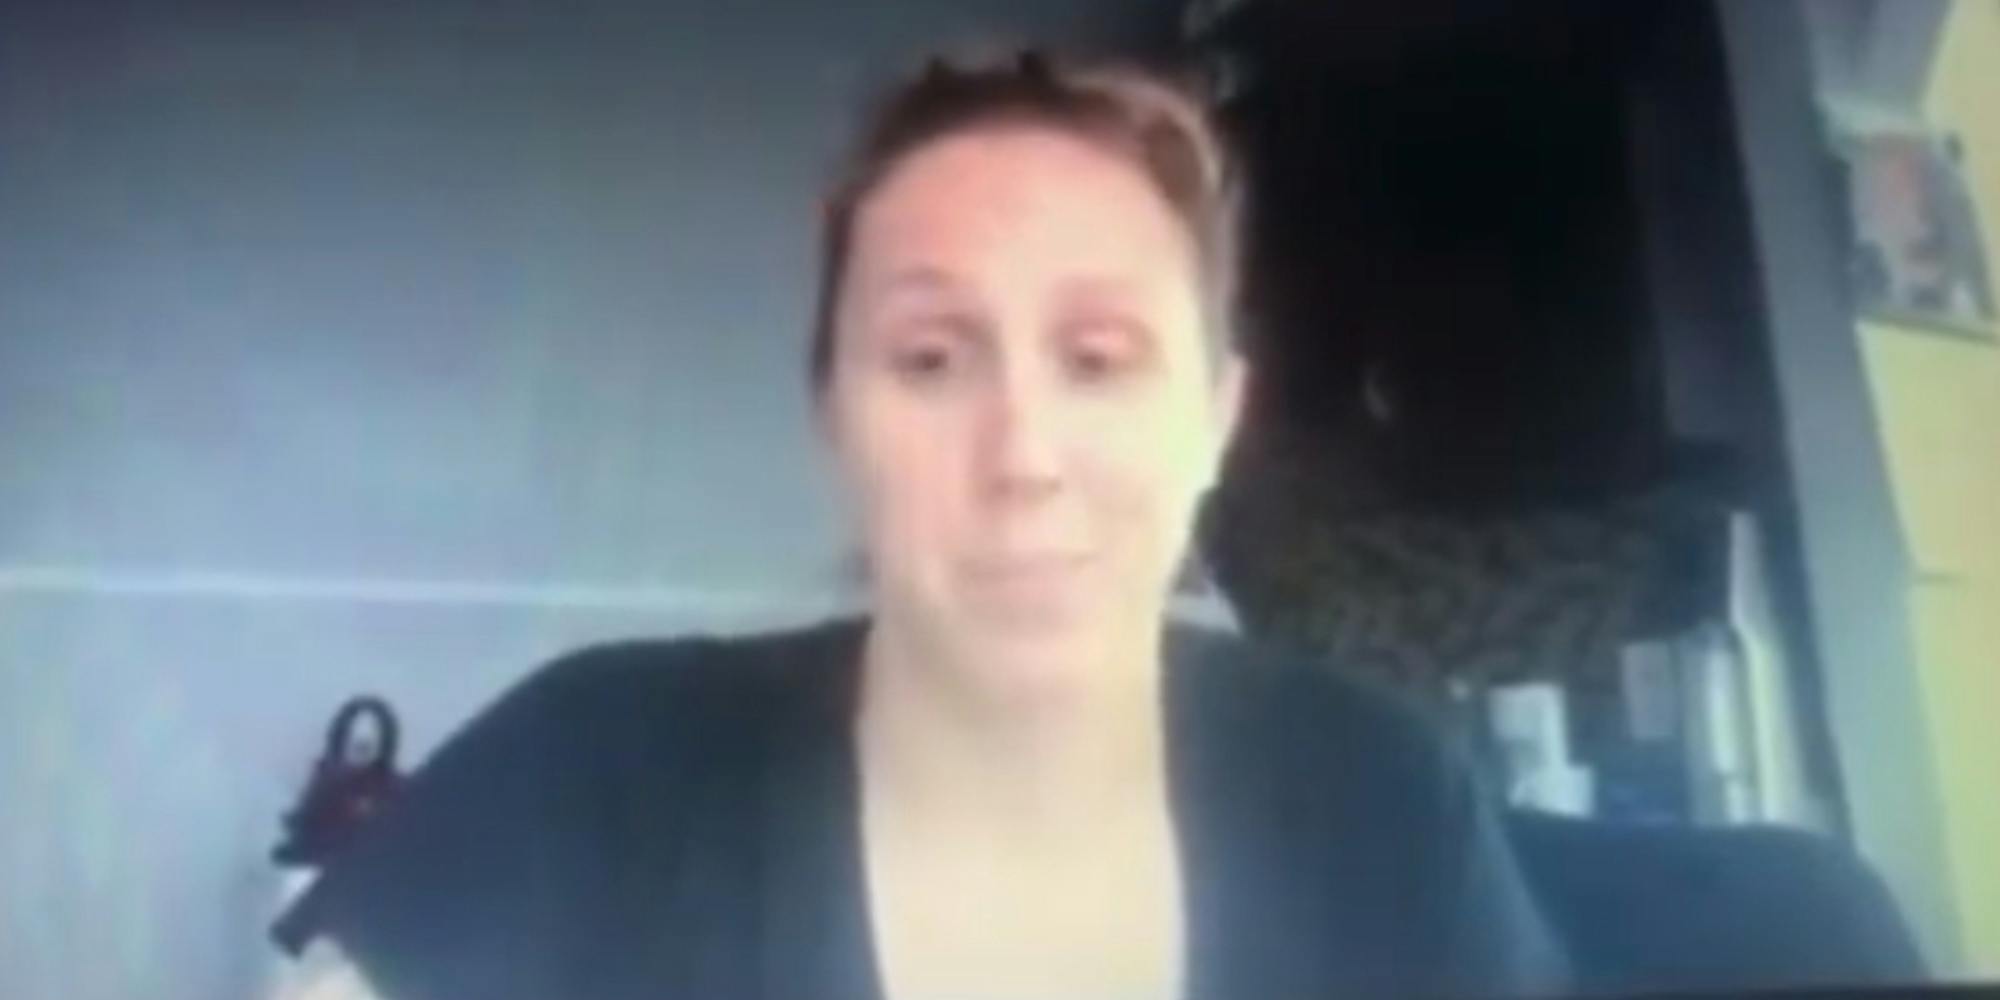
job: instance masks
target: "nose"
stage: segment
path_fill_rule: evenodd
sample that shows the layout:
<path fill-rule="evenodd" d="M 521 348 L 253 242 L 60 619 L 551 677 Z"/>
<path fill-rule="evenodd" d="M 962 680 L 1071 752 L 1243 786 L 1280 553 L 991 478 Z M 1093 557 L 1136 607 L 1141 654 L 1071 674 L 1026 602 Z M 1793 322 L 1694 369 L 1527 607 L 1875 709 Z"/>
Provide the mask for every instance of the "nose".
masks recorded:
<path fill-rule="evenodd" d="M 984 493 L 996 500 L 1013 503 L 1037 501 L 1059 491 L 1062 485 L 1060 454 L 1052 427 L 1051 400 L 1027 378 L 1016 377 L 996 380 L 981 435 L 980 474 Z"/>

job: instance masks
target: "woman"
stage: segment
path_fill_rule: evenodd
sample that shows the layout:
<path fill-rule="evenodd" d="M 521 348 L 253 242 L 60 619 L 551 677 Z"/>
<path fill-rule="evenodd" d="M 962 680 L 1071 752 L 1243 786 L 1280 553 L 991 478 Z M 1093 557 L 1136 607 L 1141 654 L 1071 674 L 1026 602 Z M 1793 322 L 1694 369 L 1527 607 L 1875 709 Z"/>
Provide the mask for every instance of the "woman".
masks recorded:
<path fill-rule="evenodd" d="M 751 639 L 634 643 L 579 652 L 537 674 L 456 736 L 308 899 L 318 925 L 387 997 L 1217 997 L 1542 992 L 1562 968 L 1461 765 L 1406 715 L 1373 695 L 1238 643 L 1163 626 L 1170 586 L 1239 411 L 1246 373 L 1224 330 L 1235 264 L 1229 191 L 1218 144 L 1194 103 L 1137 72 L 1072 70 L 1027 57 L 1008 67 L 956 71 L 937 66 L 888 100 L 830 206 L 811 372 L 821 426 L 856 501 L 873 591 L 870 617 Z"/>

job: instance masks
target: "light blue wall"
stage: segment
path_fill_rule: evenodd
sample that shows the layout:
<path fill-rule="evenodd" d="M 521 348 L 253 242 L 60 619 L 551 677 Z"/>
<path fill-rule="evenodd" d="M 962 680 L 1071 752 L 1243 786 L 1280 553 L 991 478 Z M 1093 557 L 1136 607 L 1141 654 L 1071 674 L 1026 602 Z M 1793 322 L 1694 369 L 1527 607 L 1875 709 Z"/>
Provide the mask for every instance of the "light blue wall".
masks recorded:
<path fill-rule="evenodd" d="M 829 599 L 843 542 L 800 388 L 816 196 L 838 142 L 871 82 L 937 42 L 995 35 L 1126 46 L 1171 28 L 1171 3 L 994 0 L 852 4 L 608 4 L 430 3 L 72 5 L 0 8 L 0 997 L 223 1000 L 254 995 L 269 962 L 261 934 L 277 884 L 263 857 L 335 704 L 359 689 L 384 692 L 402 709 L 417 753 L 536 661 L 582 641 L 635 633 L 750 626 L 815 614 Z"/>

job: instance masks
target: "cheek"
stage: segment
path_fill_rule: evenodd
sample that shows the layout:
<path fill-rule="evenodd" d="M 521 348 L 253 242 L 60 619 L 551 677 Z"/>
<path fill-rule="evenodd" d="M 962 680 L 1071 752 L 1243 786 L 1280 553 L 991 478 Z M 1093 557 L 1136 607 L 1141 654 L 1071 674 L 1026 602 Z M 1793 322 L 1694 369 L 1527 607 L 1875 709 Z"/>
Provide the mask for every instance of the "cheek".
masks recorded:
<path fill-rule="evenodd" d="M 899 412 L 891 402 L 873 396 L 845 408 L 837 432 L 840 457 L 848 485 L 864 523 L 861 527 L 870 548 L 884 559 L 904 550 L 921 550 L 929 540 L 947 532 L 960 478 L 953 464 L 960 451 L 949 444 L 949 424 L 937 417 Z"/>
<path fill-rule="evenodd" d="M 1096 440 L 1078 465 L 1078 478 L 1097 509 L 1099 528 L 1117 538 L 1121 548 L 1144 550 L 1171 561 L 1175 550 L 1184 542 L 1189 514 L 1200 490 L 1202 461 L 1207 449 L 1198 428 L 1191 421 L 1163 415 L 1152 419 L 1117 422 L 1115 429 Z"/>

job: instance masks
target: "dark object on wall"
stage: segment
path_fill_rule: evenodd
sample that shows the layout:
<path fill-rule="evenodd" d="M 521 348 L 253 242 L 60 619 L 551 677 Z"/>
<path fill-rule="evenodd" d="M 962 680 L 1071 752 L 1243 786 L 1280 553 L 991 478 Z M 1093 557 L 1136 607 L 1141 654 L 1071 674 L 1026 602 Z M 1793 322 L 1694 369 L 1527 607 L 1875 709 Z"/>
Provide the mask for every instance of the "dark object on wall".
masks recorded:
<path fill-rule="evenodd" d="M 343 704 L 326 730 L 326 745 L 312 771 L 312 780 L 284 818 L 284 839 L 272 852 L 272 860 L 290 868 L 320 868 L 349 843 L 359 829 L 395 795 L 403 776 L 396 770 L 397 714 L 381 697 L 361 696 Z M 366 721 L 374 726 L 373 738 L 360 738 L 359 725 Z"/>
<path fill-rule="evenodd" d="M 1996 308 L 1973 199 L 1961 167 L 1957 140 L 1916 129 L 1838 128 L 1834 144 L 1845 170 L 1853 230 L 1851 277 L 1856 308 L 1874 317 L 1985 337 L 1993 336 Z"/>
<path fill-rule="evenodd" d="M 281 865 L 319 867 L 336 854 L 393 795 L 402 781 L 396 766 L 399 728 L 392 708 L 378 696 L 359 696 L 342 705 L 329 727 L 325 747 L 299 803 L 285 817 L 286 837 L 273 852 L 273 859 Z M 369 740 L 360 739 L 358 727 L 364 720 L 373 724 L 375 735 Z"/>
<path fill-rule="evenodd" d="M 1609 823 L 1515 812 L 1507 826 L 1529 885 L 1570 950 L 1580 991 L 1601 994 L 1671 991 L 1728 991 L 1913 984 L 1929 978 L 1908 929 L 1880 878 L 1846 848 L 1818 835 L 1778 828 L 1707 828 Z"/>
<path fill-rule="evenodd" d="M 403 781 L 396 759 L 399 742 L 399 724 L 388 702 L 376 696 L 358 696 L 343 704 L 329 725 L 324 749 L 297 804 L 284 816 L 285 836 L 271 856 L 283 868 L 321 869 L 351 843 L 362 828 L 395 796 Z M 295 953 L 304 945 L 309 916 L 294 906 L 272 928 L 273 937 L 289 952 Z M 362 723 L 372 724 L 373 738 L 360 737 Z"/>

